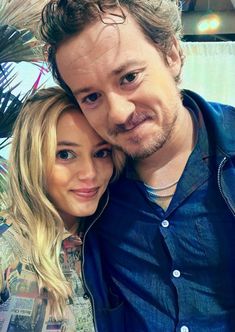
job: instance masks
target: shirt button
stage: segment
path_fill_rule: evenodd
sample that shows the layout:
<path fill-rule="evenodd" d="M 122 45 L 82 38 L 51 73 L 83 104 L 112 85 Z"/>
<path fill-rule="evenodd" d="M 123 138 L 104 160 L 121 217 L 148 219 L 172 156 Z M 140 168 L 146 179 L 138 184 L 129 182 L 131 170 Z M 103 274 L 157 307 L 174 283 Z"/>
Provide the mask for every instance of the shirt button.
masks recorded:
<path fill-rule="evenodd" d="M 169 225 L 169 221 L 167 220 L 163 220 L 161 224 L 163 226 L 161 227 L 167 228 Z"/>
<path fill-rule="evenodd" d="M 186 326 L 182 326 L 180 330 L 182 332 L 189 332 L 189 328 Z"/>
<path fill-rule="evenodd" d="M 173 275 L 175 278 L 179 278 L 181 274 L 179 270 L 175 270 L 173 271 Z M 187 332 L 185 331 L 183 330 L 183 332 Z M 182 332 L 182 331 L 181 330 L 181 332 Z"/>

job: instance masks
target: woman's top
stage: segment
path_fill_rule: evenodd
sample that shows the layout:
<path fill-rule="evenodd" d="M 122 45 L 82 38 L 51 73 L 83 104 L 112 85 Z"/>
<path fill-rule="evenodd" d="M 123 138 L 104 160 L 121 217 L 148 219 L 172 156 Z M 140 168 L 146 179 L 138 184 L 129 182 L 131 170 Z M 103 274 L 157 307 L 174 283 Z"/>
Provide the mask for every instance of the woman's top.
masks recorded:
<path fill-rule="evenodd" d="M 9 225 L 0 219 L 0 276 L 3 286 L 0 290 L 0 332 L 21 332 L 25 331 L 30 332 L 90 332 L 94 332 L 91 302 L 84 290 L 81 274 L 81 237 L 65 232 L 64 239 L 61 246 L 60 261 L 63 273 L 71 285 L 72 291 L 72 295 L 67 304 L 65 314 L 66 319 L 62 321 L 56 321 L 50 317 L 49 311 L 49 305 L 45 297 L 40 296 L 37 277 L 36 273 L 30 263 L 30 259 L 18 240 L 19 237 L 13 226 Z"/>

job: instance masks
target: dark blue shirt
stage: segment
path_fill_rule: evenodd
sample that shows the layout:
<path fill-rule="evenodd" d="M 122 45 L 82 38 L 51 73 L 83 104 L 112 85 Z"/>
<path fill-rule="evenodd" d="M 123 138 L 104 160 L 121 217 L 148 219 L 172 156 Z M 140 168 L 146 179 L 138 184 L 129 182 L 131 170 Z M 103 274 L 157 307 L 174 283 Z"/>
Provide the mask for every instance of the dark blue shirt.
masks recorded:
<path fill-rule="evenodd" d="M 144 332 L 231 332 L 235 331 L 235 220 L 220 194 L 217 182 L 216 161 L 214 153 L 213 140 L 208 140 L 207 133 L 199 111 L 195 105 L 187 105 L 196 115 L 199 129 L 197 144 L 189 159 L 183 174 L 178 184 L 174 197 L 166 211 L 149 200 L 143 183 L 131 177 L 123 176 L 111 190 L 111 198 L 109 206 L 104 212 L 101 222 L 97 226 L 102 246 L 102 253 L 106 267 L 106 273 L 110 278 L 110 288 L 124 301 L 125 307 L 127 331 Z"/>

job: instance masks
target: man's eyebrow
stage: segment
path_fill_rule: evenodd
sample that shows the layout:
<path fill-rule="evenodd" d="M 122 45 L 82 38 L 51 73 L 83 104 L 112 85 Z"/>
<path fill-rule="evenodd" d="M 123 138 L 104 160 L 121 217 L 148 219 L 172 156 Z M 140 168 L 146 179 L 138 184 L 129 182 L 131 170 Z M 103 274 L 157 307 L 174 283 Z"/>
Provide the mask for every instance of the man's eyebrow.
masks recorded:
<path fill-rule="evenodd" d="M 144 64 L 141 62 L 134 60 L 130 60 L 128 61 L 123 64 L 122 64 L 111 72 L 110 76 L 122 74 L 120 73 L 124 72 L 130 68 L 128 67 L 135 66 L 142 67 Z"/>
<path fill-rule="evenodd" d="M 72 91 L 72 92 L 75 97 L 79 97 L 77 96 L 84 93 L 90 93 L 92 91 L 92 87 L 86 87 Z"/>
<path fill-rule="evenodd" d="M 108 76 L 116 76 L 127 70 L 128 70 L 129 67 L 134 66 L 143 67 L 144 65 L 144 63 L 134 60 L 130 60 L 128 61 L 111 71 L 110 75 Z M 94 91 L 94 88 L 90 86 L 91 87 L 86 87 L 72 91 L 72 92 L 75 97 L 77 97 L 81 94 L 85 93 L 89 94 L 90 92 Z"/>

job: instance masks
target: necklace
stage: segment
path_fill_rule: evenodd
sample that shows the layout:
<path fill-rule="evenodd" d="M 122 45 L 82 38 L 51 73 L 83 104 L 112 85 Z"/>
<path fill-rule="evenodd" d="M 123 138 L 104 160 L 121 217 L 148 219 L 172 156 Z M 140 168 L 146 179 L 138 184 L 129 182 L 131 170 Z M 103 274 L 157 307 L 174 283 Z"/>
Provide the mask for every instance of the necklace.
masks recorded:
<path fill-rule="evenodd" d="M 178 180 L 164 187 L 157 188 L 155 187 L 150 186 L 146 184 L 145 185 L 149 188 L 155 191 L 156 192 L 161 191 L 165 191 L 163 190 L 169 189 L 178 184 L 179 180 L 178 178 Z"/>
<path fill-rule="evenodd" d="M 169 198 L 173 197 L 173 196 L 175 192 L 175 189 L 173 192 L 166 194 L 158 195 L 156 191 L 156 190 L 149 191 L 149 189 L 147 189 L 149 197 L 152 197 L 150 198 L 154 201 L 160 198 Z"/>
<path fill-rule="evenodd" d="M 149 186 L 150 185 L 145 184 L 145 186 L 147 190 L 148 195 L 150 199 L 151 200 L 155 202 L 159 199 L 167 199 L 172 198 L 175 192 L 175 188 L 172 187 L 176 186 L 179 181 L 180 180 L 178 180 L 173 183 L 164 187 L 157 188 Z M 162 191 L 166 191 L 166 193 L 164 194 L 159 195 L 158 193 Z M 172 190 L 169 190 L 170 189 Z"/>
<path fill-rule="evenodd" d="M 174 196 L 174 191 L 172 194 L 164 195 L 159 195 L 155 194 L 155 199 L 164 198 L 170 198 Z"/>

